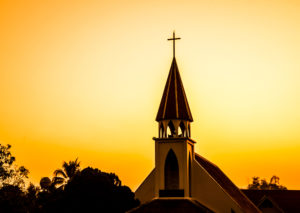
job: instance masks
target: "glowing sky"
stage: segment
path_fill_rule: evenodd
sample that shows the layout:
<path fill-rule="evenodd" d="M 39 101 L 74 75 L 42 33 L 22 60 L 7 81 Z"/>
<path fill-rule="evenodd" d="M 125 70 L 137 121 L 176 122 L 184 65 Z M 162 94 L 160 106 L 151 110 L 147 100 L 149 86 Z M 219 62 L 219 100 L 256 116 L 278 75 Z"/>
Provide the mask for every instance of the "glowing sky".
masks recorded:
<path fill-rule="evenodd" d="M 192 138 L 197 141 L 196 151 L 216 164 L 240 187 L 245 187 L 253 175 L 268 178 L 275 174 L 281 178 L 279 182 L 291 189 L 300 189 L 300 1 L 223 0 L 195 1 L 153 1 L 89 0 L 79 1 L 71 0 L 27 1 L 0 0 L 0 142 L 11 144 L 18 164 L 26 166 L 30 171 L 30 179 L 37 184 L 42 176 L 50 176 L 62 163 L 79 157 L 83 167 L 90 165 L 108 172 L 114 172 L 134 190 L 154 167 L 154 142 L 151 137 L 157 136 L 157 126 L 155 118 L 172 59 L 172 42 L 166 42 L 174 29 L 182 39 L 177 42 L 176 55 L 179 68 L 194 120 L 192 124 Z"/>

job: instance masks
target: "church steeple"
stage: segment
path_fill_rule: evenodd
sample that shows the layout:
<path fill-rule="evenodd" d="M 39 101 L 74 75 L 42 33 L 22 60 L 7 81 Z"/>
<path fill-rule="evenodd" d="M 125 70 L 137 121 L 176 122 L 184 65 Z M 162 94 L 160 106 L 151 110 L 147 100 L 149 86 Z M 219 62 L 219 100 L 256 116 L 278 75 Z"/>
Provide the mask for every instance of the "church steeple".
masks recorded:
<path fill-rule="evenodd" d="M 173 38 L 169 39 L 173 41 L 173 59 L 159 108 L 156 118 L 159 126 L 159 134 L 158 138 L 153 138 L 155 141 L 155 187 L 154 191 L 156 197 L 191 197 L 192 193 L 192 173 L 194 154 L 194 143 L 196 142 L 191 139 L 191 131 L 190 124 L 193 120 L 178 68 L 175 56 L 175 40 L 180 39 L 175 37 L 175 33 L 173 33 Z"/>
<path fill-rule="evenodd" d="M 182 82 L 178 68 L 175 56 L 175 40 L 180 38 L 175 38 L 175 33 L 173 33 L 173 38 L 167 40 L 173 40 L 173 58 L 167 81 L 165 87 L 159 108 L 156 118 L 156 121 L 159 122 L 159 138 L 176 137 L 191 137 L 190 124 L 193 120 L 192 116 Z"/>
<path fill-rule="evenodd" d="M 167 81 L 165 87 L 159 108 L 156 118 L 156 121 L 169 120 L 177 119 L 178 120 L 184 120 L 192 122 L 193 120 L 192 116 L 187 99 L 183 85 L 178 68 L 177 63 L 175 58 L 173 58 Z"/>

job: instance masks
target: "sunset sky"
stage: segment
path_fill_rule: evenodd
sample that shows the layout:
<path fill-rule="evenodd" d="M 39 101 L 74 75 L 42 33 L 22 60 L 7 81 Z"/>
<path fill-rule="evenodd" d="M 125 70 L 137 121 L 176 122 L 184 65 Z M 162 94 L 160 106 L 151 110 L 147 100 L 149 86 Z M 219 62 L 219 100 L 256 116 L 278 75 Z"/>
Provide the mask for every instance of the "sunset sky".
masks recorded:
<path fill-rule="evenodd" d="M 280 176 L 280 183 L 291 189 L 300 189 L 300 1 L 226 0 L 165 1 L 95 0 L 70 1 L 62 0 L 0 0 L 0 144 L 12 144 L 12 153 L 16 157 L 18 165 L 23 165 L 29 169 L 31 182 L 38 183 L 41 177 L 50 176 L 65 161 L 74 160 L 78 157 L 82 167 L 93 166 L 107 172 L 114 172 L 134 191 L 154 167 L 154 142 L 151 138 L 158 135 L 155 118 L 172 59 L 172 42 L 167 41 L 174 29 L 181 40 L 176 43 L 176 58 L 194 120 L 192 124 L 192 138 L 197 141 L 196 151 L 220 167 L 238 187 L 246 187 L 254 175 L 269 179 L 273 175 Z"/>

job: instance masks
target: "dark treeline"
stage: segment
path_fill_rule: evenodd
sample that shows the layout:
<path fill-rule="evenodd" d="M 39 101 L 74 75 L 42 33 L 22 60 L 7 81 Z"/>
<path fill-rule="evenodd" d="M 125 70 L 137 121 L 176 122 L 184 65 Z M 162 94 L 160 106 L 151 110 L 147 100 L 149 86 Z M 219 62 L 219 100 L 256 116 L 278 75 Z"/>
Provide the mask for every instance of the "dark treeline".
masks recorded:
<path fill-rule="evenodd" d="M 261 179 L 258 177 L 253 177 L 252 179 L 252 183 L 248 184 L 248 189 L 253 190 L 287 190 L 287 187 L 283 186 L 284 185 L 279 184 L 279 180 L 280 178 L 274 175 L 274 176 L 271 177 L 269 182 L 265 179 Z"/>
<path fill-rule="evenodd" d="M 54 170 L 53 178 L 45 177 L 41 178 L 39 187 L 31 184 L 26 188 L 25 184 L 29 171 L 23 166 L 19 167 L 15 165 L 15 157 L 12 156 L 10 151 L 11 145 L 0 145 L 0 212 L 31 212 L 44 213 L 53 212 L 57 213 L 64 212 L 103 212 L 122 213 L 139 205 L 139 201 L 134 198 L 134 194 L 129 187 L 122 185 L 121 180 L 113 173 L 107 173 L 91 167 L 80 169 L 80 163 L 77 159 L 74 161 L 64 162 L 61 169 Z"/>

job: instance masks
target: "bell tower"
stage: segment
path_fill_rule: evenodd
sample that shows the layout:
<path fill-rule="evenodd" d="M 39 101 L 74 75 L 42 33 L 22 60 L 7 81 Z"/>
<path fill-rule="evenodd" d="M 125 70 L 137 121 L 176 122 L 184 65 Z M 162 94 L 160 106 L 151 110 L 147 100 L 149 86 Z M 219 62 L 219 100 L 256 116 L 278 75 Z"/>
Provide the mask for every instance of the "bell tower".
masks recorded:
<path fill-rule="evenodd" d="M 175 32 L 172 38 L 167 40 L 173 40 L 173 56 L 171 65 L 160 103 L 156 118 L 158 126 L 158 132 L 157 137 L 152 138 L 155 142 L 155 166 L 135 192 L 135 196 L 141 201 L 142 205 L 135 210 L 129 212 L 154 212 L 158 210 L 165 212 L 191 211 L 196 212 L 216 212 L 225 213 L 230 212 L 243 213 L 247 212 L 256 213 L 261 212 L 219 168 L 219 167 L 195 152 L 195 141 L 191 139 L 191 125 L 193 119 L 180 75 L 175 56 L 175 41 L 179 39 L 175 37 Z"/>
<path fill-rule="evenodd" d="M 169 39 L 173 41 L 173 59 L 159 108 L 156 118 L 158 125 L 158 138 L 154 138 L 155 142 L 155 164 L 156 168 L 155 179 L 155 197 L 192 197 L 192 165 L 194 157 L 194 146 L 195 142 L 191 138 L 191 123 L 193 120 L 178 68 L 175 56 L 175 40 L 181 39 L 175 37 L 175 33 L 173 33 L 173 38 Z"/>

